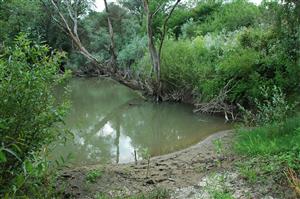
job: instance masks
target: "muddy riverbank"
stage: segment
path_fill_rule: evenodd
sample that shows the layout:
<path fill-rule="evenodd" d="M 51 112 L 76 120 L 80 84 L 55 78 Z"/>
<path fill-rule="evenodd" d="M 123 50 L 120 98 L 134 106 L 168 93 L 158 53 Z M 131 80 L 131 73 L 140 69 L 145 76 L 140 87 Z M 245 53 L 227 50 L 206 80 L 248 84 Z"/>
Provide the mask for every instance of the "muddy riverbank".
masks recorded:
<path fill-rule="evenodd" d="M 65 197 L 78 198 L 93 198 L 96 193 L 104 193 L 112 197 L 133 195 L 142 192 L 148 192 L 158 187 L 162 187 L 169 190 L 174 190 L 194 185 L 198 183 L 200 179 L 210 172 L 229 168 L 235 160 L 236 157 L 229 153 L 229 149 L 233 133 L 230 131 L 223 131 L 210 136 L 206 139 L 195 145 L 186 149 L 166 155 L 151 158 L 148 177 L 146 176 L 147 170 L 147 161 L 140 161 L 136 164 L 132 163 L 128 164 L 114 165 L 97 165 L 85 167 L 81 167 L 66 171 L 61 174 L 60 183 L 63 188 L 63 193 Z M 93 170 L 99 170 L 103 174 L 93 183 L 88 183 L 86 179 L 87 174 Z M 220 140 L 223 153 L 220 156 L 217 152 L 216 140 Z"/>
<path fill-rule="evenodd" d="M 60 175 L 58 183 L 58 190 L 63 194 L 64 198 L 81 198 L 79 199 L 97 198 L 96 195 L 104 195 L 109 198 L 113 198 L 117 197 L 126 198 L 137 194 L 150 192 L 158 188 L 168 190 L 170 194 L 170 198 L 213 198 L 211 194 L 215 192 L 225 193 L 227 190 L 235 198 L 282 198 L 283 195 L 286 198 L 295 198 L 290 190 L 283 186 L 279 186 L 273 179 L 269 179 L 269 183 L 259 182 L 252 184 L 248 182 L 240 175 L 236 165 L 237 162 L 241 162 L 243 158 L 235 156 L 232 152 L 232 145 L 234 134 L 232 131 L 223 131 L 212 135 L 195 145 L 180 151 L 165 155 L 151 158 L 148 177 L 147 176 L 147 161 L 140 161 L 136 164 L 132 163 L 117 165 L 97 165 L 80 167 L 63 171 Z M 94 178 L 94 182 L 88 182 L 87 177 L 93 171 L 98 171 L 102 174 Z"/>

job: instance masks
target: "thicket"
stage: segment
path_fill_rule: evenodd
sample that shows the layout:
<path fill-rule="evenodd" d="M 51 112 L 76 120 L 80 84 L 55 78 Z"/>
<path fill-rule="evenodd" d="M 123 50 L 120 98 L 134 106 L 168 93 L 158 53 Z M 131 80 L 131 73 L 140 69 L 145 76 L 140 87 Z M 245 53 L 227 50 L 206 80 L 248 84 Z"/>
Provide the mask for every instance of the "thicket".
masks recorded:
<path fill-rule="evenodd" d="M 39 44 L 29 41 L 25 34 L 20 34 L 15 39 L 12 46 L 1 49 L 0 56 L 0 142 L 0 197 L 9 198 L 21 197 L 30 198 L 39 198 L 50 197 L 54 193 L 51 181 L 52 178 L 48 178 L 49 166 L 49 161 L 46 157 L 49 145 L 52 141 L 64 136 L 64 131 L 61 127 L 68 103 L 65 101 L 57 101 L 53 94 L 55 87 L 61 83 L 67 77 L 67 73 L 64 75 L 58 74 L 60 64 L 64 54 L 55 51 L 51 53 L 48 46 Z"/>

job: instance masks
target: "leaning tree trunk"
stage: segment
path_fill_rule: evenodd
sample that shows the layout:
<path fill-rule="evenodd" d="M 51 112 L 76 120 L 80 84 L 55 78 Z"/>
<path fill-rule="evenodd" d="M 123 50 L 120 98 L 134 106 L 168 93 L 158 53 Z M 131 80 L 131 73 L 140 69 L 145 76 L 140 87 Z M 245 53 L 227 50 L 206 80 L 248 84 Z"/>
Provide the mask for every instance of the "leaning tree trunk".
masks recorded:
<path fill-rule="evenodd" d="M 108 7 L 107 0 L 104 0 L 105 5 L 105 9 L 107 16 L 108 27 L 109 31 L 110 39 L 110 45 L 109 49 L 111 56 L 110 64 L 112 68 L 113 72 L 116 72 L 117 68 L 116 69 L 117 64 L 116 63 L 117 59 L 117 55 L 116 54 L 115 49 L 114 34 L 112 24 L 110 19 Z"/>
<path fill-rule="evenodd" d="M 152 67 L 155 73 L 156 81 L 155 90 L 157 98 L 157 101 L 161 95 L 161 87 L 160 68 L 160 57 L 158 52 L 155 46 L 154 35 L 152 25 L 152 14 L 150 13 L 148 0 L 144 0 L 144 7 L 147 18 L 147 28 L 148 46 L 149 50 L 151 59 Z"/>

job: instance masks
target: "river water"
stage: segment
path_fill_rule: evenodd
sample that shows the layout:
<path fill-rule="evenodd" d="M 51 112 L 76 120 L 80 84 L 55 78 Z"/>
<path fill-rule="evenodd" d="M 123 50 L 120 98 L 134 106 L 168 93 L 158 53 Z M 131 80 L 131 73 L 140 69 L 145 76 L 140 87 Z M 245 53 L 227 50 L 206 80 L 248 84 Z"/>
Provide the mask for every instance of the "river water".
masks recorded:
<path fill-rule="evenodd" d="M 224 123 L 224 118 L 195 114 L 192 111 L 192 106 L 184 104 L 174 103 L 162 103 L 158 104 L 143 100 L 138 93 L 120 84 L 108 79 L 91 78 L 87 79 L 81 78 L 75 78 L 70 81 L 71 97 L 72 107 L 66 121 L 66 125 L 74 135 L 64 144 L 58 144 L 55 148 L 51 155 L 54 159 L 63 159 L 76 166 L 110 162 L 115 163 L 124 163 L 133 162 L 135 158 L 140 159 L 145 155 L 158 156 L 186 148 L 202 140 L 213 133 L 231 128 L 230 126 Z"/>

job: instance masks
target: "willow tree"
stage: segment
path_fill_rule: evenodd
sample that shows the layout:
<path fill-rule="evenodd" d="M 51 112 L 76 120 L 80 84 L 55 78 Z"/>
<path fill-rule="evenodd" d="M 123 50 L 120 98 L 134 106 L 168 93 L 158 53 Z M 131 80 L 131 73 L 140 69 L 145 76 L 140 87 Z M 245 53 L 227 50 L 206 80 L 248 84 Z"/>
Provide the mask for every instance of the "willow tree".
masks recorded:
<path fill-rule="evenodd" d="M 147 34 L 148 40 L 148 47 L 152 64 L 152 68 L 155 73 L 155 77 L 156 81 L 155 89 L 157 101 L 162 94 L 161 91 L 162 87 L 161 76 L 161 57 L 162 49 L 164 41 L 168 27 L 168 22 L 171 17 L 173 12 L 181 0 L 159 0 L 155 1 L 143 0 L 146 17 Z M 155 18 L 159 13 L 163 15 L 163 21 L 162 26 L 158 32 L 154 28 L 154 24 Z M 158 47 L 156 44 L 155 37 L 158 37 L 159 41 Z"/>

